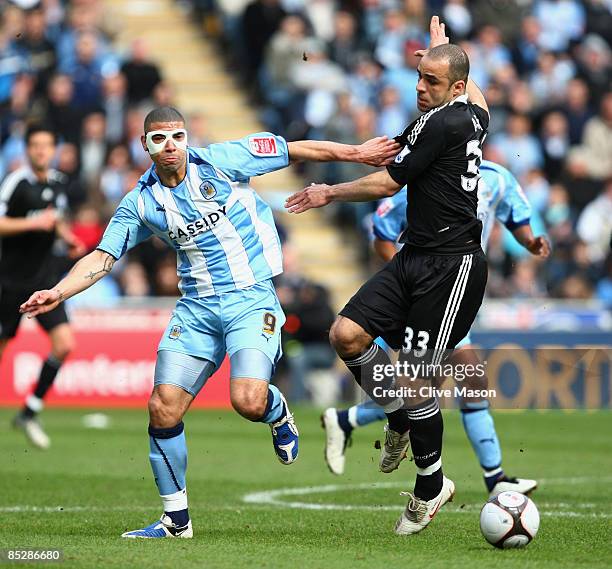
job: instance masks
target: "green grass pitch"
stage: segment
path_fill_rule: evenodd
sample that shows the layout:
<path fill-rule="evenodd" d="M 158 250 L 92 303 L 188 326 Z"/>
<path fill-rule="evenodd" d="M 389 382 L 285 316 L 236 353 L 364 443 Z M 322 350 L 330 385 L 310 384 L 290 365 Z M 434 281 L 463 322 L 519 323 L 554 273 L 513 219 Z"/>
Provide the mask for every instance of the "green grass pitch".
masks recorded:
<path fill-rule="evenodd" d="M 150 523 L 160 516 L 160 504 L 148 464 L 147 416 L 144 411 L 110 411 L 111 425 L 107 430 L 85 430 L 80 420 L 89 411 L 56 409 L 45 412 L 44 421 L 53 443 L 49 452 L 39 452 L 26 445 L 22 434 L 8 429 L 13 410 L 0 410 L 0 435 L 2 454 L 0 465 L 0 548 L 27 547 L 62 548 L 65 556 L 59 567 L 98 568 L 270 568 L 379 568 L 407 567 L 544 568 L 609 567 L 612 556 L 612 490 L 611 413 L 549 412 L 496 413 L 496 423 L 504 451 L 504 464 L 509 474 L 541 479 L 541 486 L 532 496 L 542 515 L 539 535 L 526 549 L 502 551 L 490 547 L 479 534 L 478 513 L 486 498 L 479 469 L 455 411 L 445 414 L 444 472 L 456 482 L 457 494 L 422 534 L 410 537 L 396 537 L 391 530 L 406 501 L 398 492 L 411 489 L 415 470 L 408 460 L 391 476 L 377 472 L 377 453 L 372 442 L 381 437 L 382 423 L 358 431 L 348 452 L 347 473 L 342 477 L 331 476 L 322 460 L 323 436 L 316 410 L 302 408 L 294 409 L 301 436 L 299 461 L 289 468 L 278 463 L 272 451 L 268 427 L 247 422 L 229 411 L 192 411 L 185 420 L 189 449 L 188 490 L 195 535 L 193 540 L 120 540 L 121 533 Z"/>

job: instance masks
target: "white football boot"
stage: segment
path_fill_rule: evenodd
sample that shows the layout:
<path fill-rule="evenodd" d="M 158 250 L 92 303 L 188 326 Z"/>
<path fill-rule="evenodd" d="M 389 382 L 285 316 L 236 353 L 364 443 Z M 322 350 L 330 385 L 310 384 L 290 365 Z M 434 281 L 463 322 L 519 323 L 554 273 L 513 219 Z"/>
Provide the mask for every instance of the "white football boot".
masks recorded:
<path fill-rule="evenodd" d="M 423 530 L 431 521 L 437 513 L 440 508 L 446 503 L 452 501 L 455 493 L 455 486 L 452 480 L 443 476 L 443 485 L 439 494 L 434 498 L 428 501 L 419 498 L 408 492 L 402 492 L 401 495 L 406 495 L 411 497 L 404 511 L 396 523 L 395 528 L 395 533 L 399 535 L 408 535 L 417 533 Z"/>
<path fill-rule="evenodd" d="M 39 421 L 36 417 L 29 418 L 19 414 L 14 418 L 13 423 L 14 427 L 23 431 L 30 442 L 36 447 L 42 450 L 47 450 L 50 446 L 50 439 L 43 429 Z"/>
<path fill-rule="evenodd" d="M 389 473 L 398 468 L 400 463 L 406 456 L 407 451 L 410 445 L 409 430 L 400 435 L 400 434 L 390 429 L 388 424 L 384 426 L 385 434 L 385 441 L 381 451 L 379 466 L 380 470 L 385 473 Z"/>
<path fill-rule="evenodd" d="M 514 491 L 522 494 L 527 495 L 537 488 L 537 480 L 503 477 L 497 481 L 490 493 L 488 497 L 492 498 L 503 492 L 510 491 Z"/>
<path fill-rule="evenodd" d="M 345 431 L 339 426 L 337 410 L 334 408 L 328 408 L 321 416 L 321 426 L 325 429 L 326 437 L 326 443 L 324 453 L 325 460 L 330 471 L 336 475 L 343 475 L 345 466 L 345 451 L 347 444 L 350 440 L 346 435 Z"/>

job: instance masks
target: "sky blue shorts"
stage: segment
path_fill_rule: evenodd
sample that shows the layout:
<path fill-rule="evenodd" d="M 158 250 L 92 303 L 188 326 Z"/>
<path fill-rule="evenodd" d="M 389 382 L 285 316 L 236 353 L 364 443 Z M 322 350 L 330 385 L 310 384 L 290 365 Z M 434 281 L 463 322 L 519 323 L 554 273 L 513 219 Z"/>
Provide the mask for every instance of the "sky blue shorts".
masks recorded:
<path fill-rule="evenodd" d="M 202 298 L 194 298 L 184 297 L 178 300 L 169 323 L 158 346 L 158 351 L 166 350 L 203 358 L 213 363 L 215 370 L 219 367 L 226 355 L 232 356 L 241 349 L 256 349 L 265 354 L 274 367 L 282 355 L 281 342 L 281 329 L 285 321 L 285 317 L 271 280 L 267 280 L 247 288 Z"/>

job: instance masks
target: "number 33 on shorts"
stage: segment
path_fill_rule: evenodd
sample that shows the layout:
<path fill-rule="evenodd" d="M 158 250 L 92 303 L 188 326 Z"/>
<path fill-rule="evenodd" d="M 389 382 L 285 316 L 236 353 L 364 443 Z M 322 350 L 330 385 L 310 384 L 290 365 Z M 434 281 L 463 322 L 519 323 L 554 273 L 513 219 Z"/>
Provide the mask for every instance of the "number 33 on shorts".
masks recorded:
<path fill-rule="evenodd" d="M 402 347 L 402 353 L 408 353 L 414 348 L 414 357 L 422 357 L 425 353 L 427 349 L 427 344 L 429 340 L 429 332 L 422 330 L 416 332 L 417 341 L 413 342 L 415 336 L 415 332 L 412 328 L 407 326 L 405 329 L 405 336 L 404 343 Z"/>

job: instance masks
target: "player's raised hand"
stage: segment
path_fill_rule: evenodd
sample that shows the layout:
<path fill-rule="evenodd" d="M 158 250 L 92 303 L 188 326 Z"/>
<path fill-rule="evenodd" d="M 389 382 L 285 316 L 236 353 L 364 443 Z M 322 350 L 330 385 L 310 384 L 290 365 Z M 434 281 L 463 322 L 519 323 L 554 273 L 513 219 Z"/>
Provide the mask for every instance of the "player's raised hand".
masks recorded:
<path fill-rule="evenodd" d="M 386 136 L 380 136 L 371 139 L 358 146 L 358 162 L 364 163 L 376 167 L 388 165 L 392 162 L 401 149 L 401 145 L 393 139 L 390 139 Z"/>
<path fill-rule="evenodd" d="M 546 258 L 550 255 L 551 247 L 549 241 L 543 236 L 537 236 L 532 239 L 527 245 L 527 250 L 534 255 L 539 257 Z"/>
<path fill-rule="evenodd" d="M 57 211 L 50 206 L 43 211 L 39 214 L 32 217 L 31 220 L 31 229 L 34 231 L 42 231 L 49 232 L 54 230 L 58 219 Z"/>
<path fill-rule="evenodd" d="M 50 311 L 56 308 L 63 299 L 59 290 L 55 289 L 43 290 L 34 292 L 27 301 L 20 305 L 20 313 L 26 314 L 30 318 Z"/>
<path fill-rule="evenodd" d="M 424 50 L 417 50 L 414 54 L 421 57 L 426 55 L 429 50 L 440 45 L 448 44 L 450 40 L 446 35 L 445 28 L 445 24 L 441 23 L 438 16 L 432 16 L 430 23 L 430 43 L 428 49 Z"/>
<path fill-rule="evenodd" d="M 285 207 L 289 212 L 298 214 L 314 208 L 319 208 L 329 204 L 331 200 L 328 191 L 329 186 L 325 184 L 313 184 L 294 194 L 287 199 L 285 203 Z"/>

